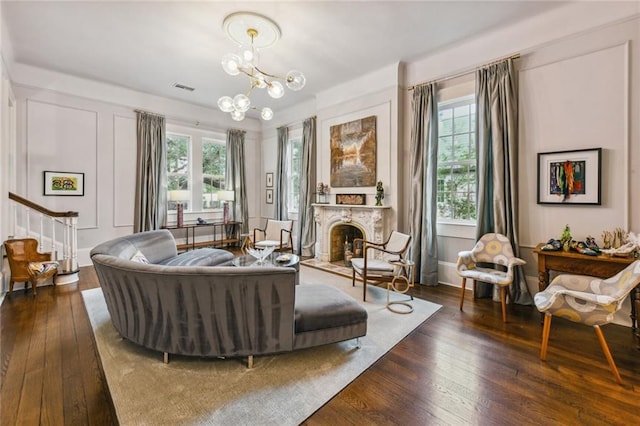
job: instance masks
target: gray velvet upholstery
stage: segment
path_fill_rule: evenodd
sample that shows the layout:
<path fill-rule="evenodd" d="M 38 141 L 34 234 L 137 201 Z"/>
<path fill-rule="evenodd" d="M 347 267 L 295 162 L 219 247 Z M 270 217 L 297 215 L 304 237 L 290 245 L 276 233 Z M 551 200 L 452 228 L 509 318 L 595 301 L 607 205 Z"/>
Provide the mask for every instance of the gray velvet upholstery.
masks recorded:
<path fill-rule="evenodd" d="M 296 272 L 294 268 L 278 267 L 240 267 L 226 266 L 229 253 L 224 250 L 214 249 L 197 250 L 180 255 L 176 253 L 175 242 L 170 232 L 165 230 L 140 233 L 123 237 L 101 244 L 92 250 L 91 255 L 114 327 L 125 338 L 148 348 L 166 353 L 196 356 L 248 356 L 282 352 L 355 338 L 366 334 L 367 312 L 349 296 L 332 287 L 321 285 L 296 286 Z M 139 250 L 149 260 L 149 264 L 135 262 L 129 259 Z M 208 258 L 212 263 L 219 262 L 216 266 L 201 266 Z"/>

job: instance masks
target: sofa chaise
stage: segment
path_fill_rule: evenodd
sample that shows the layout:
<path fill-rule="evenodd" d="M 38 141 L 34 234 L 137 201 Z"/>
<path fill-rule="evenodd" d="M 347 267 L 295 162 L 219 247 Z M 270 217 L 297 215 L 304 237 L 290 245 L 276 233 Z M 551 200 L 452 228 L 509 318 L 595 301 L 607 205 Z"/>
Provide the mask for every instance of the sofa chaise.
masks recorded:
<path fill-rule="evenodd" d="M 357 338 L 365 335 L 367 327 L 367 311 L 352 298 L 329 285 L 296 285 L 295 269 L 284 267 L 230 267 L 233 254 L 225 250 L 209 248 L 178 254 L 174 238 L 167 229 L 139 233 L 122 237 L 100 244 L 90 253 L 114 327 L 125 338 L 144 347 L 164 353 L 164 361 L 168 362 L 169 354 L 209 357 L 248 357 L 248 365 L 252 366 L 253 356 L 284 352 Z"/>

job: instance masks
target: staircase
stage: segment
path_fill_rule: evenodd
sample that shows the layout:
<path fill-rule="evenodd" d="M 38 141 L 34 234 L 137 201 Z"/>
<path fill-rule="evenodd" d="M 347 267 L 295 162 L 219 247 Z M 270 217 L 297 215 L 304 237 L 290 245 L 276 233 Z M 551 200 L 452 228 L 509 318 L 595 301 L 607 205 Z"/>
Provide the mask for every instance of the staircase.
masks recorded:
<path fill-rule="evenodd" d="M 9 198 L 11 202 L 12 220 L 12 235 L 8 238 L 36 238 L 39 242 L 40 251 L 50 251 L 52 255 L 52 260 L 56 260 L 59 264 L 58 273 L 55 280 L 55 284 L 69 284 L 79 281 L 79 270 L 77 258 L 77 228 L 78 212 L 55 212 L 28 200 L 13 193 L 9 192 Z"/>

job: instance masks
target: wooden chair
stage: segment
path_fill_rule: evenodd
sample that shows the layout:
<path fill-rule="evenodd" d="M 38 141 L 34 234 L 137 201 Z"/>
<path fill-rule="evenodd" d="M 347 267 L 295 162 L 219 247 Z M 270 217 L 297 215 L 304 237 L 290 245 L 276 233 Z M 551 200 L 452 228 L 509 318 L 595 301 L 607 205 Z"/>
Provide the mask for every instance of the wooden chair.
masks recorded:
<path fill-rule="evenodd" d="M 280 221 L 267 219 L 267 221 L 264 229 L 254 228 L 253 233 L 253 248 L 262 249 L 269 247 L 273 247 L 278 251 L 290 250 L 293 254 L 292 230 L 293 226 L 293 220 L 288 220 Z"/>
<path fill-rule="evenodd" d="M 463 307 L 466 283 L 467 277 L 476 281 L 485 282 L 499 286 L 501 292 L 502 314 L 503 323 L 507 321 L 506 301 L 507 295 L 511 298 L 509 287 L 513 281 L 515 266 L 527 264 L 523 259 L 515 257 L 510 241 L 506 236 L 496 233 L 489 233 L 482 236 L 471 251 L 465 251 L 458 253 L 457 272 L 462 279 L 460 302 L 460 311 Z"/>
<path fill-rule="evenodd" d="M 356 238 L 353 241 L 354 246 L 362 243 L 363 258 L 351 258 L 352 270 L 352 285 L 355 286 L 356 275 L 360 276 L 363 281 L 363 301 L 366 301 L 366 288 L 368 281 L 377 284 L 383 282 L 391 282 L 399 273 L 403 273 L 404 269 L 390 263 L 392 261 L 401 261 L 409 247 L 411 236 L 393 230 L 386 242 L 381 243 L 377 243 Z M 374 258 L 374 252 L 379 252 L 380 258 Z"/>
<path fill-rule="evenodd" d="M 592 276 L 584 275 L 566 274 L 558 275 L 545 290 L 536 294 L 534 298 L 535 305 L 540 312 L 545 314 L 544 319 L 540 357 L 543 362 L 546 358 L 552 316 L 558 316 L 574 322 L 593 327 L 606 358 L 617 382 L 621 384 L 622 380 L 602 332 L 600 326 L 610 323 L 628 295 L 640 282 L 640 261 L 635 261 L 610 279 L 600 279 Z"/>
<path fill-rule="evenodd" d="M 58 266 L 57 262 L 51 260 L 51 253 L 38 253 L 38 240 L 31 238 L 25 239 L 16 239 L 4 241 L 4 244 L 11 272 L 9 294 L 12 293 L 15 282 L 25 282 L 25 292 L 28 283 L 31 284 L 34 297 L 36 294 L 36 288 L 38 282 L 54 276 L 58 273 Z"/>

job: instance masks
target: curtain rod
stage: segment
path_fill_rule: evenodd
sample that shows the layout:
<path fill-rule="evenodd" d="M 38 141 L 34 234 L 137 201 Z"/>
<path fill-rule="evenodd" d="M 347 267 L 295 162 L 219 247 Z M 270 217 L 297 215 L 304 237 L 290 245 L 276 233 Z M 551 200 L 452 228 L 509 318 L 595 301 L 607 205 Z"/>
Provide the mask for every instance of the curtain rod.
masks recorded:
<path fill-rule="evenodd" d="M 147 114 L 152 115 L 163 117 L 165 117 L 163 114 L 152 112 L 136 109 L 134 109 L 134 112 L 139 113 Z"/>
<path fill-rule="evenodd" d="M 496 64 L 504 61 L 510 59 L 519 59 L 521 55 L 518 53 L 501 59 L 495 60 L 485 64 L 473 67 L 473 68 L 458 72 L 452 75 L 445 76 L 423 82 L 407 87 L 407 91 L 411 91 L 420 86 L 433 83 L 449 80 L 458 77 L 468 74 L 482 68 Z"/>

